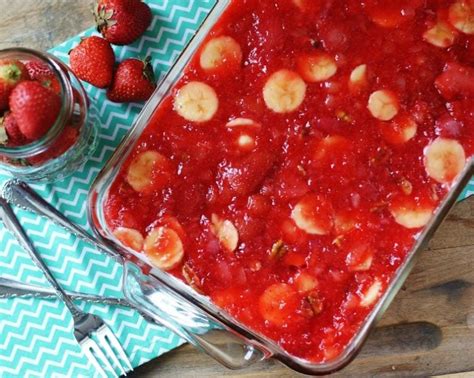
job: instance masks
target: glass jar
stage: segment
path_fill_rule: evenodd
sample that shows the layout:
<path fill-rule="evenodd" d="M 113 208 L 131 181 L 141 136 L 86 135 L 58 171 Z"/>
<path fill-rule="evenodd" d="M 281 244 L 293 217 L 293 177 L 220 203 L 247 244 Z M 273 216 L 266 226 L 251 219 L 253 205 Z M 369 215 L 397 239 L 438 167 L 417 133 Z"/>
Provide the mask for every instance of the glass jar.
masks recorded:
<path fill-rule="evenodd" d="M 50 54 L 23 48 L 13 48 L 0 51 L 0 59 L 15 59 L 24 63 L 34 61 L 46 64 L 55 79 L 56 90 L 61 98 L 61 109 L 55 122 L 41 138 L 23 145 L 15 146 L 6 144 L 0 145 L 0 170 L 7 172 L 14 176 L 27 181 L 57 181 L 73 173 L 88 159 L 97 145 L 96 116 L 95 108 L 91 106 L 81 83 L 69 67 Z"/>

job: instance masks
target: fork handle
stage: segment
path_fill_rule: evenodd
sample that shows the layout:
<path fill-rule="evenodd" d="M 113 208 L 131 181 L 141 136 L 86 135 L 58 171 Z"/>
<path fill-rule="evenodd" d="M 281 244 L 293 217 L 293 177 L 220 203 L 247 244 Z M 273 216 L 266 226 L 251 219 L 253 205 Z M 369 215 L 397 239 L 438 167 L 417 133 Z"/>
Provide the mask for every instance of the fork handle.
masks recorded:
<path fill-rule="evenodd" d="M 26 183 L 17 179 L 11 179 L 5 183 L 2 189 L 2 196 L 15 205 L 32 212 L 40 215 L 52 221 L 66 230 L 82 240 L 95 246 L 103 250 L 118 262 L 123 264 L 123 257 L 113 249 L 108 247 L 107 245 L 99 244 L 97 240 L 88 233 L 82 228 L 72 222 L 65 216 L 41 197 Z"/>
<path fill-rule="evenodd" d="M 55 292 L 53 288 L 29 284 L 22 282 L 1 277 L 0 278 L 0 299 L 6 298 L 25 297 L 31 297 L 47 299 L 56 298 Z M 147 321 L 151 323 L 156 323 L 156 320 L 150 317 L 124 298 L 106 297 L 91 294 L 87 294 L 70 291 L 66 291 L 66 294 L 73 300 L 85 301 L 91 303 L 105 304 L 111 306 L 124 306 L 135 310 Z"/>
<path fill-rule="evenodd" d="M 13 210 L 9 204 L 5 199 L 0 197 L 0 218 L 6 227 L 14 236 L 22 247 L 26 250 L 37 267 L 41 269 L 49 283 L 51 284 L 56 294 L 65 304 L 74 318 L 80 317 L 80 311 L 68 296 L 58 283 L 47 266 L 43 261 L 40 255 L 37 251 L 21 225 L 17 217 L 14 213 Z"/>
<path fill-rule="evenodd" d="M 55 291 L 50 287 L 45 287 L 26 283 L 1 277 L 0 278 L 0 298 L 23 297 L 32 297 L 49 299 L 50 298 L 56 298 Z M 93 294 L 87 294 L 70 291 L 66 291 L 66 294 L 74 300 L 82 300 L 93 303 L 98 303 L 110 305 L 132 307 L 125 299 L 119 298 L 98 296 Z"/>

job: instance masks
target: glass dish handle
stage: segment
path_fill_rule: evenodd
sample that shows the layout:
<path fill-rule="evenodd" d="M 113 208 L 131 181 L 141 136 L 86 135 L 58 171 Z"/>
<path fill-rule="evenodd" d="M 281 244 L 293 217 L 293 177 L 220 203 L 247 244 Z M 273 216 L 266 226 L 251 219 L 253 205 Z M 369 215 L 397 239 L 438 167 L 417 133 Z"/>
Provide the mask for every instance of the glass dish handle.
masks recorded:
<path fill-rule="evenodd" d="M 125 296 L 145 314 L 175 333 L 228 368 L 237 369 L 243 368 L 263 359 L 268 358 L 269 354 L 225 328 L 202 311 L 188 302 L 183 298 L 169 289 L 155 278 L 148 276 L 143 276 L 139 268 L 133 264 L 126 262 L 124 268 L 128 271 L 125 275 L 124 290 Z"/>

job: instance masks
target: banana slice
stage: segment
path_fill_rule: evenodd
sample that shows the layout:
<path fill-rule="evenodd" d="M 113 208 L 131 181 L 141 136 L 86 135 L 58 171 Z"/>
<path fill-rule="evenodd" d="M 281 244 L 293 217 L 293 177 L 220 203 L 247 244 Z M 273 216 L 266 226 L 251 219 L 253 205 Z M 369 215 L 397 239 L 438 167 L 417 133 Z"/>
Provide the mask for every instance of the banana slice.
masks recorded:
<path fill-rule="evenodd" d="M 374 0 L 364 0 L 364 6 L 368 16 L 376 24 L 384 28 L 395 28 L 414 18 L 416 14 L 416 10 L 422 5 L 423 1 L 415 0 L 388 0 L 384 1 Z"/>
<path fill-rule="evenodd" d="M 353 69 L 350 75 L 349 80 L 349 85 L 350 89 L 358 89 L 363 87 L 367 85 L 367 65 L 365 64 L 361 64 Z"/>
<path fill-rule="evenodd" d="M 283 326 L 296 311 L 298 306 L 297 295 L 295 291 L 290 285 L 283 283 L 277 283 L 268 287 L 259 298 L 259 312 L 264 319 L 274 325 Z"/>
<path fill-rule="evenodd" d="M 297 60 L 297 65 L 298 71 L 304 80 L 311 83 L 325 81 L 327 80 L 336 74 L 338 68 L 335 59 L 328 54 L 320 52 L 318 53 L 309 54 L 301 56 Z"/>
<path fill-rule="evenodd" d="M 171 174 L 171 168 L 169 160 L 159 152 L 150 150 L 142 153 L 135 157 L 128 168 L 126 180 L 135 191 L 146 193 L 156 190 L 160 190 L 169 182 Z"/>
<path fill-rule="evenodd" d="M 308 273 L 304 272 L 301 272 L 295 279 L 295 285 L 298 291 L 301 292 L 308 292 L 313 290 L 317 288 L 319 284 L 318 280 L 312 275 Z"/>
<path fill-rule="evenodd" d="M 424 155 L 425 155 L 424 162 L 425 168 L 428 175 L 439 183 L 450 183 L 458 176 L 463 169 L 466 163 L 466 155 L 463 147 L 457 140 L 442 138 L 440 137 L 433 141 L 429 146 L 425 148 Z"/>
<path fill-rule="evenodd" d="M 376 302 L 376 300 L 380 297 L 382 289 L 382 284 L 379 280 L 375 280 L 373 284 L 365 291 L 362 294 L 362 298 L 360 304 L 363 307 L 368 307 Z"/>
<path fill-rule="evenodd" d="M 237 140 L 237 144 L 242 150 L 247 151 L 253 150 L 255 147 L 255 137 L 254 139 L 251 135 L 245 134 L 243 134 L 239 136 Z"/>
<path fill-rule="evenodd" d="M 240 66 L 243 57 L 241 48 L 237 41 L 231 37 L 227 36 L 220 36 L 212 39 L 204 46 L 200 58 L 200 65 L 204 70 L 211 71 L 223 67 L 223 68 L 236 67 Z"/>
<path fill-rule="evenodd" d="M 277 113 L 287 113 L 295 111 L 303 102 L 306 94 L 306 85 L 302 78 L 296 73 L 289 70 L 283 69 L 271 75 L 267 81 L 263 89 L 263 96 L 267 107 Z"/>
<path fill-rule="evenodd" d="M 248 118 L 235 118 L 226 123 L 226 127 L 231 128 L 246 126 L 259 129 L 261 125 L 253 120 Z"/>
<path fill-rule="evenodd" d="M 426 31 L 423 35 L 423 39 L 427 42 L 437 47 L 443 48 L 447 48 L 453 45 L 455 41 L 457 35 L 450 25 L 442 21 L 438 21 L 434 26 Z"/>
<path fill-rule="evenodd" d="M 291 214 L 291 219 L 293 220 L 297 227 L 309 234 L 314 235 L 326 235 L 330 233 L 333 227 L 334 220 L 333 219 L 333 212 L 332 207 L 329 202 L 320 196 L 313 194 L 308 194 L 302 198 L 294 208 Z"/>
<path fill-rule="evenodd" d="M 217 111 L 218 109 L 219 103 L 217 95 L 214 89 L 210 86 L 201 82 L 193 81 L 180 88 L 177 93 L 174 100 L 174 108 L 176 112 L 186 120 L 194 122 L 205 122 L 211 120 Z"/>
<path fill-rule="evenodd" d="M 238 231 L 232 222 L 228 220 L 223 220 L 217 214 L 212 214 L 211 219 L 211 230 L 217 238 L 224 249 L 232 253 L 237 248 L 239 240 L 239 235 Z"/>
<path fill-rule="evenodd" d="M 459 0 L 450 6 L 449 11 L 449 20 L 452 25 L 458 30 L 466 34 L 474 34 L 474 0 Z"/>
<path fill-rule="evenodd" d="M 350 251 L 346 258 L 345 262 L 347 267 L 350 272 L 356 272 L 365 271 L 369 270 L 372 264 L 373 260 L 373 251 L 370 245 L 364 243 L 357 245 L 353 246 Z"/>
<path fill-rule="evenodd" d="M 112 232 L 116 238 L 124 245 L 138 252 L 142 251 L 144 243 L 144 239 L 142 235 L 138 230 L 130 228 L 123 227 L 119 227 Z"/>
<path fill-rule="evenodd" d="M 395 93 L 389 90 L 379 90 L 374 92 L 373 92 L 369 98 L 368 104 L 368 108 L 373 117 L 382 121 L 389 121 L 394 118 L 397 114 L 399 110 L 399 102 L 397 97 Z"/>
<path fill-rule="evenodd" d="M 235 136 L 235 144 L 239 151 L 246 152 L 250 152 L 255 148 L 256 144 L 255 134 L 262 126 L 250 118 L 237 118 L 229 121 L 226 125 L 227 128 L 232 131 Z"/>
<path fill-rule="evenodd" d="M 408 115 L 399 115 L 390 122 L 384 122 L 380 123 L 380 127 L 383 138 L 389 143 L 394 144 L 401 144 L 405 143 L 414 138 L 417 132 L 418 126 L 416 122 Z"/>
<path fill-rule="evenodd" d="M 180 264 L 184 256 L 184 249 L 183 244 L 179 236 L 173 229 L 164 226 L 153 229 L 147 236 L 144 242 L 144 250 L 153 265 L 163 270 L 171 270 Z"/>
<path fill-rule="evenodd" d="M 425 205 L 425 206 L 420 205 L 410 198 L 406 198 L 402 200 L 393 201 L 389 206 L 389 210 L 392 215 L 397 223 L 408 229 L 414 229 L 424 227 L 430 220 L 433 214 L 434 208 Z"/>
<path fill-rule="evenodd" d="M 335 216 L 334 221 L 334 228 L 337 235 L 342 235 L 347 233 L 351 231 L 356 227 L 357 221 L 355 217 L 349 213 L 339 213 Z"/>

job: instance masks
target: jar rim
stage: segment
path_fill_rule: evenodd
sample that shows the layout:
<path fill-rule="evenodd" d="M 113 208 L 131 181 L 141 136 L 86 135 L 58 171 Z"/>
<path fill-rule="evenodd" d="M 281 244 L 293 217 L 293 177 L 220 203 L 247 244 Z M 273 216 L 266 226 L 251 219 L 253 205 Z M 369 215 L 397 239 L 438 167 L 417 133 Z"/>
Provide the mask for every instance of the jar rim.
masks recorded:
<path fill-rule="evenodd" d="M 60 135 L 67 122 L 72 117 L 74 103 L 73 98 L 73 90 L 69 79 L 66 73 L 65 64 L 51 54 L 41 52 L 27 48 L 15 48 L 0 49 L 0 58 L 7 58 L 9 57 L 21 60 L 25 60 L 29 59 L 40 60 L 48 65 L 58 80 L 60 85 L 61 109 L 56 121 L 42 137 L 30 143 L 24 145 L 12 147 L 4 146 L 0 146 L 0 154 L 9 158 L 18 159 L 26 158 L 35 155 L 39 154 L 47 150 Z"/>

